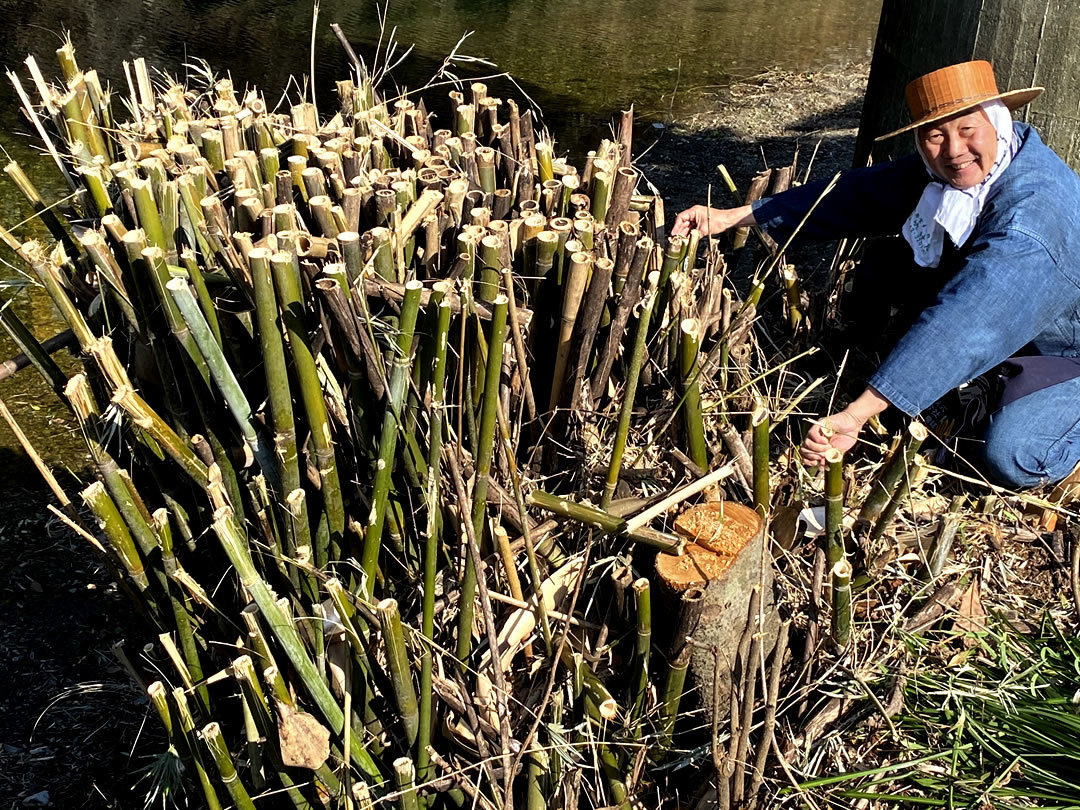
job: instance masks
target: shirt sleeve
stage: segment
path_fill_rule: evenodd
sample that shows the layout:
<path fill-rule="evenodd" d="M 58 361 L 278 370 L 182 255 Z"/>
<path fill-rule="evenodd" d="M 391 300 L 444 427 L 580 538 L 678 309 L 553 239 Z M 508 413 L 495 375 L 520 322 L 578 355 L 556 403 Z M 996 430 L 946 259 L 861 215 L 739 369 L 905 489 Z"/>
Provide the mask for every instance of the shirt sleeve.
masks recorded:
<path fill-rule="evenodd" d="M 796 187 L 775 196 L 757 201 L 752 206 L 757 223 L 781 244 L 787 240 L 817 201 L 817 205 L 799 232 L 800 237 L 821 241 L 848 237 L 889 235 L 897 233 L 906 218 L 914 208 L 929 178 L 917 154 L 865 168 L 843 172 L 832 190 L 821 196 L 830 181 L 822 180 Z"/>
<path fill-rule="evenodd" d="M 911 417 L 918 414 L 941 396 L 1005 360 L 1038 335 L 1043 325 L 1075 307 L 1080 295 L 1078 285 L 1063 272 L 1037 233 L 1015 226 L 975 236 L 958 271 L 898 343 L 869 382 L 884 397 Z"/>

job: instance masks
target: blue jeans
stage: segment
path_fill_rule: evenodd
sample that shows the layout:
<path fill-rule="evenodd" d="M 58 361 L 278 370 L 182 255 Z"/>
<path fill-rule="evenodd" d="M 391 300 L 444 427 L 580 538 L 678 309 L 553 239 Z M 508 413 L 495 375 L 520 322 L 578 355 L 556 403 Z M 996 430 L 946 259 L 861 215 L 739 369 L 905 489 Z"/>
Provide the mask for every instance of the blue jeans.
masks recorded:
<path fill-rule="evenodd" d="M 996 482 L 1012 488 L 1025 488 L 1048 482 L 1057 482 L 1069 474 L 1080 458 L 1080 377 L 1033 392 L 1012 402 L 991 415 L 981 451 L 983 467 Z"/>

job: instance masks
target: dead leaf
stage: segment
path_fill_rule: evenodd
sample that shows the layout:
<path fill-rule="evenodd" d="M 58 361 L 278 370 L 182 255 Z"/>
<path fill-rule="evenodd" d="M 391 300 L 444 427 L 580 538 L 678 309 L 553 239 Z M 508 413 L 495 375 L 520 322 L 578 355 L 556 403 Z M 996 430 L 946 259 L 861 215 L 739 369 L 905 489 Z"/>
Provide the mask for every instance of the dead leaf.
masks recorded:
<path fill-rule="evenodd" d="M 277 701 L 277 723 L 282 761 L 287 766 L 301 767 L 314 770 L 322 766 L 329 757 L 329 746 L 330 732 L 314 716 L 297 710 L 283 702 Z"/>
<path fill-rule="evenodd" d="M 987 615 L 981 602 L 980 583 L 980 578 L 976 577 L 961 598 L 954 621 L 954 627 L 963 632 L 977 633 L 987 629 L 984 620 Z M 964 637 L 964 645 L 970 647 L 978 643 L 976 639 L 969 637 Z"/>

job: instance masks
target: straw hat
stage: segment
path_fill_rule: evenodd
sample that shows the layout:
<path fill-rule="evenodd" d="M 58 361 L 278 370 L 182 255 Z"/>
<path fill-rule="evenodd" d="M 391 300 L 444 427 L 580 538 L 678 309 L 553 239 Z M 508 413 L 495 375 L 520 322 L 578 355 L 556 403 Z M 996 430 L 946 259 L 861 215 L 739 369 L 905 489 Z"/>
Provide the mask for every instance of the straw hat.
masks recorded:
<path fill-rule="evenodd" d="M 905 95 L 913 120 L 911 124 L 876 138 L 880 141 L 970 109 L 990 100 L 999 99 L 1011 110 L 1024 106 L 1043 92 L 1044 87 L 1033 87 L 1005 92 L 998 92 L 991 65 L 988 61 L 978 60 L 951 65 L 924 75 L 906 85 Z"/>

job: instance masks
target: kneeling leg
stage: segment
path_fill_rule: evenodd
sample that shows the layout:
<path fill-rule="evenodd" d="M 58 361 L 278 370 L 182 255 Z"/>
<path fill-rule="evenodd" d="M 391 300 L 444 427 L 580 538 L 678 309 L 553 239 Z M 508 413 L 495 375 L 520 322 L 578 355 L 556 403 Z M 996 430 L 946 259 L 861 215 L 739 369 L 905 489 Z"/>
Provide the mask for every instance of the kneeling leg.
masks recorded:
<path fill-rule="evenodd" d="M 995 482 L 1013 488 L 1024 488 L 1061 480 L 1070 472 L 1080 458 L 1080 377 L 1026 395 L 993 413 L 983 438 L 982 460 L 987 472 Z"/>

